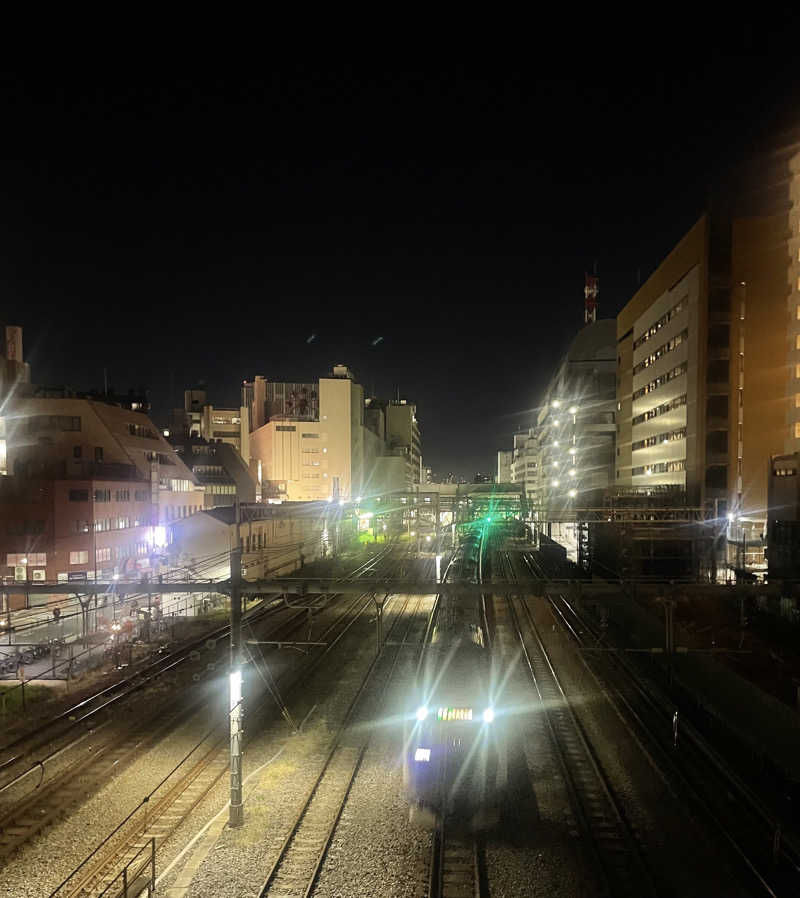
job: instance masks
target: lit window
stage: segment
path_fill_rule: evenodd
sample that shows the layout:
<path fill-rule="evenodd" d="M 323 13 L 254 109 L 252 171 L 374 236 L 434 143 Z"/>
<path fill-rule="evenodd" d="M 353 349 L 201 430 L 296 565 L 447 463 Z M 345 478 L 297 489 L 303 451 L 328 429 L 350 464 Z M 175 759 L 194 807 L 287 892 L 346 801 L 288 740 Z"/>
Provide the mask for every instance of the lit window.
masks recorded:
<path fill-rule="evenodd" d="M 799 350 L 800 350 L 800 334 L 797 334 L 795 340 L 795 348 Z"/>
<path fill-rule="evenodd" d="M 796 379 L 800 379 L 800 364 L 796 364 L 795 369 L 795 377 Z"/>
<path fill-rule="evenodd" d="M 796 408 L 800 408 L 800 393 L 796 393 L 795 396 L 795 406 Z"/>
<path fill-rule="evenodd" d="M 70 565 L 79 564 L 88 564 L 88 550 L 86 551 L 70 551 Z"/>
<path fill-rule="evenodd" d="M 800 304 L 796 305 L 796 316 L 797 320 L 800 320 Z"/>
<path fill-rule="evenodd" d="M 794 427 L 794 437 L 798 439 L 800 439 L 800 422 L 795 422 Z"/>

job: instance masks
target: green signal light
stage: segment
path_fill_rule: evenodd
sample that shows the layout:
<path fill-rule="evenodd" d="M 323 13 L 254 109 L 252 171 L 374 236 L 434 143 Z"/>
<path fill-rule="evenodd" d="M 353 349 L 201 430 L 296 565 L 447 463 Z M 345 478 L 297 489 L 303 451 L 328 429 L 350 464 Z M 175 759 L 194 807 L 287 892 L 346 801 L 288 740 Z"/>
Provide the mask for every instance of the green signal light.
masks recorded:
<path fill-rule="evenodd" d="M 491 516 L 487 516 L 486 521 L 487 523 L 491 523 Z"/>

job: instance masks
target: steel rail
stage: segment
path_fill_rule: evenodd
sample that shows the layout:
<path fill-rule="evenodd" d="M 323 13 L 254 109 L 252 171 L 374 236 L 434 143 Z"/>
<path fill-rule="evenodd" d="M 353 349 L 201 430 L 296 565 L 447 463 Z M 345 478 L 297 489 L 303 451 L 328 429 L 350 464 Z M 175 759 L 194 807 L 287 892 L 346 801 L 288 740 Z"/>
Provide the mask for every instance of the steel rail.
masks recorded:
<path fill-rule="evenodd" d="M 598 659 L 580 656 L 584 666 L 601 688 L 609 687 L 614 695 L 608 698 L 620 707 L 620 717 L 635 737 L 634 723 L 658 755 L 661 764 L 681 786 L 688 798 L 719 832 L 725 842 L 763 891 L 770 896 L 776 896 L 778 886 L 770 882 L 770 875 L 764 868 L 769 864 L 764 858 L 760 864 L 745 847 L 745 837 L 736 835 L 701 790 L 700 784 L 705 784 L 708 793 L 709 777 L 716 777 L 723 794 L 736 795 L 748 814 L 763 827 L 762 850 L 773 841 L 778 824 L 757 796 L 729 767 L 691 724 L 684 721 L 681 725 L 682 745 L 690 745 L 699 756 L 688 757 L 685 750 L 676 756 L 665 749 L 663 742 L 656 734 L 656 729 L 643 718 L 648 713 L 664 724 L 663 729 L 669 730 L 672 707 L 666 708 L 664 696 L 654 696 L 623 658 L 613 651 L 607 660 L 616 665 L 618 674 L 625 677 L 624 685 L 632 687 L 643 707 L 639 711 L 634 707 L 623 689 L 608 682 L 608 669 L 601 675 L 595 668 Z M 793 843 L 785 837 L 780 840 L 779 853 L 795 874 L 800 874 L 800 854 Z M 559 621 L 581 648 L 586 647 L 586 642 L 568 620 L 555 598 L 550 603 Z M 563 596 L 563 603 L 580 627 L 597 639 L 596 631 Z M 741 818 L 730 814 L 730 805 L 725 803 L 729 819 L 742 823 Z"/>
<path fill-rule="evenodd" d="M 528 672 L 542 707 L 549 734 L 577 817 L 584 833 L 587 837 L 601 876 L 609 893 L 615 896 L 656 896 L 656 889 L 637 842 L 594 750 L 560 682 L 531 613 L 524 601 L 520 602 L 532 640 L 526 641 L 513 598 L 508 596 L 507 602 Z M 513 566 L 507 553 L 502 553 L 503 563 L 513 576 Z"/>
<path fill-rule="evenodd" d="M 161 737 L 189 718 L 209 702 L 204 694 L 185 706 L 183 695 L 170 698 L 165 705 L 150 709 L 147 717 L 132 722 L 76 758 L 44 785 L 37 784 L 34 789 L 0 816 L 0 857 L 6 857 L 88 795 L 122 771 L 126 765 L 151 746 Z M 282 621 L 269 635 L 289 634 L 304 626 L 307 619 L 306 611 L 300 610 Z M 1 792 L 38 771 L 44 777 L 44 765 L 50 758 L 44 758 L 6 785 Z M 86 738 L 86 734 L 70 744 L 53 752 L 52 758 L 59 756 L 74 744 L 78 744 Z"/>
<path fill-rule="evenodd" d="M 337 730 L 322 765 L 282 843 L 277 855 L 258 892 L 259 898 L 267 898 L 275 889 L 288 888 L 284 883 L 291 880 L 291 890 L 302 894 L 303 898 L 310 896 L 316 885 L 346 803 L 372 738 L 372 731 L 355 746 L 343 745 L 344 737 L 383 658 L 383 653 L 373 659 Z M 419 597 L 402 639 L 398 642 L 386 680 L 379 693 L 378 700 L 384 697 L 391 683 L 402 648 L 415 623 L 415 617 L 423 599 Z M 406 597 L 402 607 L 395 617 L 387 635 L 387 640 L 405 614 L 411 597 Z M 314 819 L 318 804 L 322 807 L 317 816 L 323 819 Z"/>
<path fill-rule="evenodd" d="M 50 737 L 48 743 L 62 737 L 70 730 L 92 718 L 101 711 L 124 699 L 184 661 L 195 651 L 210 640 L 224 639 L 230 632 L 230 624 L 225 624 L 220 627 L 204 634 L 163 657 L 155 659 L 123 678 L 75 704 L 56 715 L 34 730 L 15 739 L 0 748 L 0 754 L 34 739 L 58 723 L 68 720 L 70 725 L 62 732 Z M 242 622 L 252 624 L 281 611 L 284 607 L 274 597 L 269 603 L 249 611 Z M 335 582 L 350 582 L 381 560 L 394 548 L 390 545 L 375 557 L 364 562 Z M 35 746 L 22 755 L 17 755 L 0 762 L 0 773 L 37 750 L 39 746 Z M 75 714 L 106 695 L 113 695 L 121 690 L 122 694 L 86 713 L 76 718 Z"/>
<path fill-rule="evenodd" d="M 97 847 L 51 894 L 49 898 L 82 898 L 101 882 L 113 883 L 118 876 L 113 870 L 124 865 L 126 857 L 135 856 L 141 849 L 141 839 L 146 836 L 137 824 L 131 834 L 126 827 L 140 810 L 146 809 L 154 793 L 150 793 Z M 228 719 L 213 729 L 195 748 L 217 731 L 218 738 L 206 756 L 181 777 L 183 791 L 170 788 L 171 803 L 160 808 L 160 816 L 166 821 L 155 836 L 159 847 L 168 840 L 193 807 L 209 792 L 229 768 L 228 753 Z M 372 603 L 371 593 L 364 593 L 353 600 L 320 636 L 326 640 L 344 621 L 344 626 L 324 648 L 296 671 L 289 671 L 277 682 L 291 694 L 305 681 L 336 646 Z M 203 774 L 202 786 L 192 798 L 190 806 L 182 808 L 178 814 L 172 813 L 176 799 Z M 253 721 L 274 706 L 271 695 L 251 712 Z M 214 751 L 214 776 L 205 774 L 211 751 Z M 145 818 L 145 826 L 156 827 L 155 818 L 148 814 Z M 69 892 L 62 891 L 72 881 Z M 379 555 L 383 559 L 391 548 Z M 270 692 L 266 688 L 261 694 Z"/>

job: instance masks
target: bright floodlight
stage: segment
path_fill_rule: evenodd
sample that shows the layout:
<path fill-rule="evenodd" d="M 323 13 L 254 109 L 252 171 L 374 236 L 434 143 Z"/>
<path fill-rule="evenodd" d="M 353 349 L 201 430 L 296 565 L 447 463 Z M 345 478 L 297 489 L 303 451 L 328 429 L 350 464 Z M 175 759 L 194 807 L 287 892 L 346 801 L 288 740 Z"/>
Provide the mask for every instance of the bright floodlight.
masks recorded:
<path fill-rule="evenodd" d="M 551 484 L 555 487 L 559 486 L 559 481 L 558 479 L 554 479 Z"/>
<path fill-rule="evenodd" d="M 339 501 L 339 505 L 342 506 L 345 504 L 345 500 L 344 499 L 340 499 Z"/>
<path fill-rule="evenodd" d="M 575 468 L 571 468 L 569 471 L 569 475 L 572 477 L 575 477 L 576 475 L 576 470 Z"/>
<path fill-rule="evenodd" d="M 360 503 L 362 501 L 362 497 L 360 496 L 358 496 L 356 500 L 357 503 Z"/>
<path fill-rule="evenodd" d="M 577 408 L 576 406 L 571 406 L 569 410 L 569 413 L 573 415 L 575 415 L 576 414 L 578 409 Z"/>
<path fill-rule="evenodd" d="M 417 709 L 416 713 L 416 717 L 418 721 L 424 721 L 428 715 L 428 710 L 426 706 L 422 706 Z"/>
<path fill-rule="evenodd" d="M 495 716 L 494 712 L 492 708 L 487 708 L 483 713 L 483 719 L 486 724 L 493 722 Z"/>
<path fill-rule="evenodd" d="M 573 498 L 577 495 L 577 491 L 574 489 L 570 489 L 568 493 L 569 497 Z"/>
<path fill-rule="evenodd" d="M 241 702 L 242 696 L 242 672 L 239 668 L 230 673 L 229 681 L 230 683 L 230 709 L 232 710 Z"/>
<path fill-rule="evenodd" d="M 551 401 L 551 406 L 554 408 L 559 408 L 561 404 L 560 400 L 555 400 Z"/>

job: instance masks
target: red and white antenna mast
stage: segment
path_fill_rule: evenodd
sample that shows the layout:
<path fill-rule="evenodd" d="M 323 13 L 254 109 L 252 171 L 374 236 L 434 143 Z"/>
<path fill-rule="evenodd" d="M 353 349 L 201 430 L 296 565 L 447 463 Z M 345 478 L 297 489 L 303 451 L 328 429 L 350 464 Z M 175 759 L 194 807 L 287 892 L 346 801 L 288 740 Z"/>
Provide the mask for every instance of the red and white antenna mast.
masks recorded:
<path fill-rule="evenodd" d="M 585 297 L 584 318 L 586 324 L 595 322 L 597 315 L 597 300 L 599 293 L 599 277 L 585 273 L 585 284 L 584 293 Z"/>

